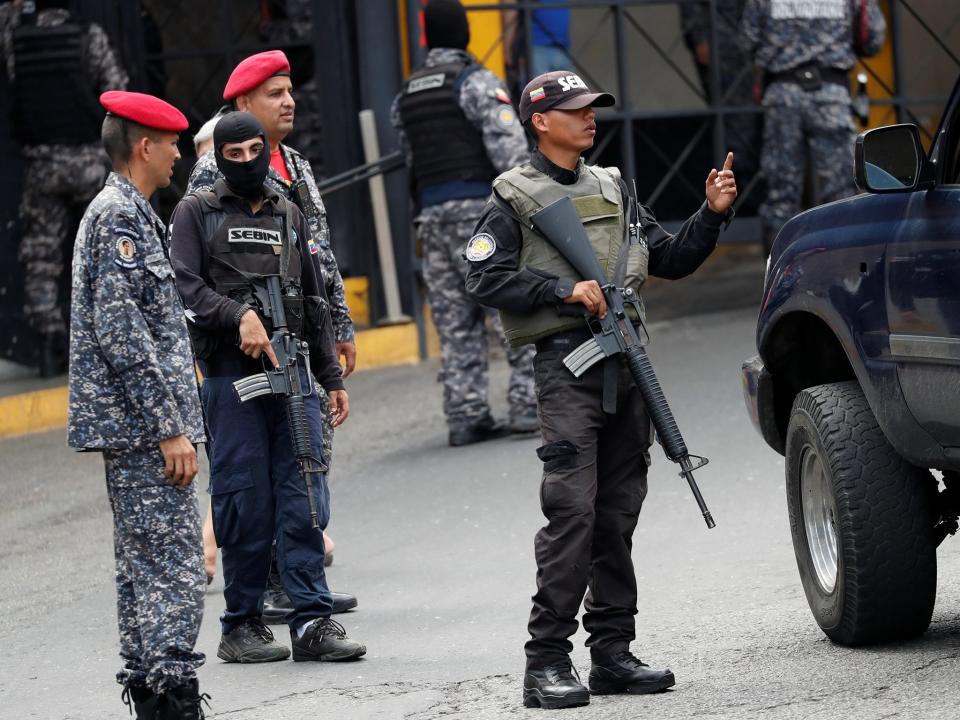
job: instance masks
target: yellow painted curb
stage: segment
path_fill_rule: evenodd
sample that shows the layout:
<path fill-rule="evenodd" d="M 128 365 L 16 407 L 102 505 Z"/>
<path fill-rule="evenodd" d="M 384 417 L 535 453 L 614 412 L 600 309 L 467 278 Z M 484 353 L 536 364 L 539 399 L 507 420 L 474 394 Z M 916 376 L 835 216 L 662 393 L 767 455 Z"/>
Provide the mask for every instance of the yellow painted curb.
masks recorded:
<path fill-rule="evenodd" d="M 0 397 L 0 439 L 34 432 L 39 432 L 64 427 L 66 423 L 68 399 L 67 387 L 63 386 Z M 358 355 L 358 371 L 403 364 L 414 364 L 420 361 L 417 329 L 414 323 L 357 331 L 356 336 Z M 439 354 L 439 345 L 434 327 L 427 314 L 428 353 L 432 358 Z"/>
<path fill-rule="evenodd" d="M 0 398 L 0 437 L 7 437 L 64 427 L 67 419 L 67 387 L 63 386 L 19 394 Z"/>

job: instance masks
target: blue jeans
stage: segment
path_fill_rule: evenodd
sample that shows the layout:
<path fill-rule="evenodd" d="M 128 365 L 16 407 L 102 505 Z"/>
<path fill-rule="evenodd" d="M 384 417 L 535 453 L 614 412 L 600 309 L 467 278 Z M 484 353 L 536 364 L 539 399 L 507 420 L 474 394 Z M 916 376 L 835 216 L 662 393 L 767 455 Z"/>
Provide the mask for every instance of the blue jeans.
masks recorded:
<path fill-rule="evenodd" d="M 277 563 L 282 585 L 295 608 L 288 620 L 291 629 L 331 613 L 332 601 L 324 573 L 324 545 L 322 532 L 311 526 L 305 482 L 300 475 L 282 399 L 266 396 L 240 403 L 231 385 L 239 377 L 205 377 L 201 394 L 210 434 L 208 449 L 214 530 L 218 546 L 222 548 L 226 609 L 221 620 L 225 634 L 247 619 L 260 617 L 271 557 L 271 545 L 276 535 Z M 321 407 L 316 392 L 304 400 L 313 447 L 318 456 L 322 451 Z M 329 492 L 324 474 L 316 474 L 311 480 L 321 528 L 325 528 L 329 519 Z M 300 381 L 307 387 L 308 378 L 303 370 Z"/>

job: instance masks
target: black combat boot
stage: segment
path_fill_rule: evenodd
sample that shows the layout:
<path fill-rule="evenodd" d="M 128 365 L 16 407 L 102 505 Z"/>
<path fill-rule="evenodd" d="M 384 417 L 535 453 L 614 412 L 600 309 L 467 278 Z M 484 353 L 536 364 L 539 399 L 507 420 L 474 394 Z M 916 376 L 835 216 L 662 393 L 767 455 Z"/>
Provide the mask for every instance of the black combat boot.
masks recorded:
<path fill-rule="evenodd" d="M 597 695 L 618 693 L 645 694 L 661 692 L 673 686 L 676 682 L 673 673 L 668 669 L 660 670 L 651 668 L 628 651 L 624 651 L 607 655 L 592 654 L 592 664 L 589 676 L 590 692 Z"/>
<path fill-rule="evenodd" d="M 545 709 L 560 709 L 588 705 L 590 701 L 590 692 L 582 683 L 569 662 L 540 667 L 529 667 L 526 671 L 523 684 L 523 705 L 530 708 L 539 707 Z"/>
<path fill-rule="evenodd" d="M 262 619 L 265 624 L 272 625 L 286 624 L 286 615 L 294 609 L 291 601 L 282 588 L 269 585 L 264 593 Z M 345 613 L 357 607 L 358 603 L 356 596 L 349 594 L 330 591 L 333 604 L 331 614 Z"/>
<path fill-rule="evenodd" d="M 492 416 L 488 415 L 477 422 L 464 428 L 450 429 L 448 439 L 450 446 L 457 447 L 505 437 L 511 433 L 511 427 L 505 422 L 495 420 Z"/>
<path fill-rule="evenodd" d="M 226 662 L 247 663 L 260 663 L 286 660 L 290 654 L 290 650 L 275 640 L 273 634 L 260 620 L 248 619 L 228 633 L 222 634 L 218 649 L 217 656 Z"/>
<path fill-rule="evenodd" d="M 166 690 L 160 697 L 160 706 L 156 716 L 157 720 L 206 720 L 202 705 L 206 702 L 209 708 L 209 695 L 199 693 L 198 679 L 194 678 L 185 684 Z"/>
<path fill-rule="evenodd" d="M 312 622 L 305 630 L 302 636 L 298 637 L 297 632 L 291 629 L 291 639 L 294 661 L 349 661 L 358 659 L 366 653 L 365 645 L 347 638 L 344 627 L 330 618 L 320 618 Z"/>
<path fill-rule="evenodd" d="M 137 720 L 157 720 L 158 705 L 159 699 L 149 688 L 142 686 L 135 686 L 125 685 L 121 697 L 122 700 L 128 708 L 131 715 L 135 714 Z"/>

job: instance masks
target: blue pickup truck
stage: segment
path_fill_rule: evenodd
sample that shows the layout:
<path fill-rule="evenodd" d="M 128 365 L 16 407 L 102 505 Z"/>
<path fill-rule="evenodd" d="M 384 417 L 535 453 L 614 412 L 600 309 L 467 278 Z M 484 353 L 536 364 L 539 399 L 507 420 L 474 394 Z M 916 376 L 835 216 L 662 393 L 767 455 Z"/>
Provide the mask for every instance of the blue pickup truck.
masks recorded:
<path fill-rule="evenodd" d="M 815 620 L 830 639 L 845 646 L 881 642 L 923 634 L 929 624 L 936 596 L 937 546 L 957 530 L 960 511 L 960 85 L 958 81 L 929 152 L 924 151 L 916 125 L 898 125 L 867 131 L 856 140 L 855 173 L 862 194 L 799 214 L 784 226 L 772 247 L 757 328 L 758 355 L 743 364 L 744 395 L 752 420 L 767 443 L 784 457 L 791 533 L 802 583 Z"/>

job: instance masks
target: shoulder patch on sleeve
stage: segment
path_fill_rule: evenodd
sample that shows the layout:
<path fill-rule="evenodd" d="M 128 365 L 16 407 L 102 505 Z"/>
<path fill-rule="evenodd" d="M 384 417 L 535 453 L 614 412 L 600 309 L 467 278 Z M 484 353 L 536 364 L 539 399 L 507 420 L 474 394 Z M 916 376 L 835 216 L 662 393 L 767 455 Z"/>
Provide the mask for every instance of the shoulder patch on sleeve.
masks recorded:
<path fill-rule="evenodd" d="M 503 88 L 498 86 L 489 92 L 489 96 L 498 101 L 502 103 L 509 104 L 511 103 L 511 99 L 509 95 Z"/>
<path fill-rule="evenodd" d="M 484 260 L 492 256 L 496 249 L 496 243 L 494 237 L 487 233 L 478 233 L 471 238 L 466 245 L 465 254 L 466 259 L 472 262 L 476 262 Z"/>
<path fill-rule="evenodd" d="M 516 122 L 516 115 L 511 107 L 501 107 L 497 114 L 497 124 L 504 129 L 510 129 Z"/>
<path fill-rule="evenodd" d="M 136 267 L 137 263 L 135 258 L 136 254 L 136 247 L 134 242 L 128 237 L 123 236 L 119 239 L 116 245 L 116 251 L 115 264 L 126 269 L 131 269 Z"/>

